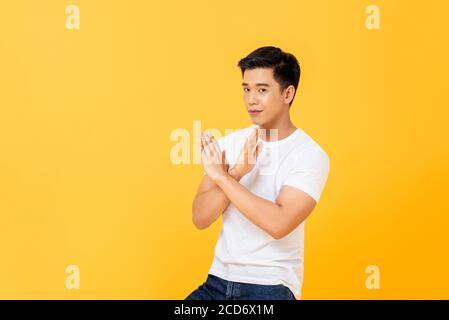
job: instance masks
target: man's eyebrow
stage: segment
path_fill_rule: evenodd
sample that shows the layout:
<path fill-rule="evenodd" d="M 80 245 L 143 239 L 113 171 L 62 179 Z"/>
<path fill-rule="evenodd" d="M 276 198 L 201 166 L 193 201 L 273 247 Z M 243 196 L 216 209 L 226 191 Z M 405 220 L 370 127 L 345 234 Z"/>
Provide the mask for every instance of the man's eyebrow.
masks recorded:
<path fill-rule="evenodd" d="M 267 87 L 271 86 L 269 84 L 265 83 L 256 83 L 256 86 L 262 87 L 261 86 Z M 248 84 L 244 82 L 243 81 L 242 86 L 247 86 Z"/>

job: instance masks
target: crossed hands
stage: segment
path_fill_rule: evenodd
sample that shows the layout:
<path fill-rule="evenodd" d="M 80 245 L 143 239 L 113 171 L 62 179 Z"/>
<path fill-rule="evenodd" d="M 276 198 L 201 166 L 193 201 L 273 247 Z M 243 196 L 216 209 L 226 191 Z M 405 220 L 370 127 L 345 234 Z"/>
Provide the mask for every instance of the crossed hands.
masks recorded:
<path fill-rule="evenodd" d="M 213 136 L 209 133 L 201 133 L 201 158 L 204 170 L 209 177 L 215 182 L 226 177 L 228 174 L 238 181 L 245 175 L 252 170 L 257 160 L 262 148 L 262 144 L 259 140 L 259 135 L 258 128 L 255 127 L 247 139 L 244 146 L 240 152 L 239 156 L 235 165 L 231 169 L 227 161 L 225 151 L 221 151 L 217 142 Z"/>

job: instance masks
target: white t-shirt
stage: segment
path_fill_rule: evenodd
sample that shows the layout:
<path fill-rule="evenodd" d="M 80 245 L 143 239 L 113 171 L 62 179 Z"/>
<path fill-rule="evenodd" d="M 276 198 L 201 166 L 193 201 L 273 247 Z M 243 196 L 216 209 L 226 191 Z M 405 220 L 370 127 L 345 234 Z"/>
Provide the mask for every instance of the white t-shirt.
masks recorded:
<path fill-rule="evenodd" d="M 303 276 L 304 240 L 304 222 L 286 236 L 277 240 L 246 218 L 231 202 L 222 216 L 223 221 L 222 228 L 215 249 L 215 255 L 209 273 L 230 281 L 257 284 L 266 284 L 271 285 L 282 284 L 288 287 L 299 301 L 301 294 Z M 329 173 L 329 159 L 326 152 L 310 137 L 298 127 L 294 132 L 284 139 L 268 142 L 261 139 L 263 146 L 256 163 L 252 170 L 241 179 L 240 183 L 253 193 L 265 199 L 275 202 L 283 185 L 288 185 L 301 190 L 309 195 L 318 202 Z M 231 166 L 235 164 L 246 139 L 256 125 L 236 131 L 217 140 L 221 150 L 226 150 L 226 158 Z"/>

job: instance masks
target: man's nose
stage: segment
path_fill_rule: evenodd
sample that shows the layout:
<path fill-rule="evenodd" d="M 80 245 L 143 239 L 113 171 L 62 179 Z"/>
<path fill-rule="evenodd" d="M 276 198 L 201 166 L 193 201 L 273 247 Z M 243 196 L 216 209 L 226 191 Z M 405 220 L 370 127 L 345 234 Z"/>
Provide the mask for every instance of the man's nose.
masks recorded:
<path fill-rule="evenodd" d="M 256 94 L 252 93 L 254 94 L 250 94 L 249 96 L 248 103 L 251 105 L 258 104 L 258 100 Z"/>

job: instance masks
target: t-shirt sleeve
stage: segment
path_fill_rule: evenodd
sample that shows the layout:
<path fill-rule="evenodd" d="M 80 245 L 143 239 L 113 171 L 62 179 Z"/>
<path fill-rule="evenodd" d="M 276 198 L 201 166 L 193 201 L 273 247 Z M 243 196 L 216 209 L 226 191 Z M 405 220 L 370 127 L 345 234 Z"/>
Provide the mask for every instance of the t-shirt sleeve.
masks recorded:
<path fill-rule="evenodd" d="M 313 149 L 313 151 L 304 153 L 300 157 L 296 159 L 286 178 L 282 184 L 282 186 L 286 185 L 294 187 L 306 193 L 310 196 L 318 203 L 328 177 L 330 166 L 329 158 L 326 152 L 321 149 Z"/>

